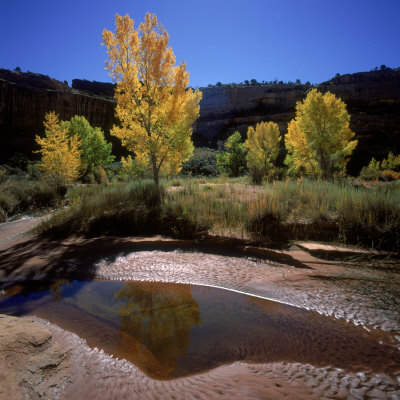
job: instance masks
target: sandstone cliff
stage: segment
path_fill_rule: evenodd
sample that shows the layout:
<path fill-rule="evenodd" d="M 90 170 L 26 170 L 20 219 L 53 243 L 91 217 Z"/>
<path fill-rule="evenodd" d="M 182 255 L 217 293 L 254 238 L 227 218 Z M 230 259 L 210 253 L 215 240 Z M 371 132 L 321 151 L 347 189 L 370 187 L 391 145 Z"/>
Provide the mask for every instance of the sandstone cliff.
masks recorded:
<path fill-rule="evenodd" d="M 115 103 L 110 96 L 113 87 L 111 83 L 92 82 L 74 79 L 72 88 L 46 76 L 30 73 L 18 73 L 0 69 L 0 163 L 17 151 L 30 155 L 36 147 L 34 139 L 35 134 L 42 134 L 44 129 L 42 121 L 46 112 L 53 110 L 60 114 L 61 119 L 68 119 L 75 114 L 84 115 L 92 125 L 101 126 L 105 132 L 107 139 L 113 141 L 113 152 L 118 155 L 123 151 L 118 140 L 110 137 L 109 131 L 114 122 L 114 111 Z M 316 86 L 321 91 L 331 91 L 340 97 L 347 105 L 351 116 L 351 128 L 356 134 L 359 144 L 349 165 L 349 172 L 355 174 L 373 157 L 383 158 L 389 151 L 400 152 L 400 70 L 381 70 L 340 76 Z M 196 145 L 216 147 L 219 141 L 223 141 L 237 129 L 245 135 L 248 127 L 260 121 L 271 120 L 277 122 L 282 133 L 286 132 L 287 124 L 294 116 L 296 102 L 303 99 L 312 86 L 299 84 L 275 84 L 258 86 L 224 85 L 217 87 L 202 88 L 203 98 L 200 104 L 200 117 L 195 125 L 193 138 Z"/>
<path fill-rule="evenodd" d="M 35 141 L 35 134 L 44 135 L 43 123 L 45 112 L 54 111 L 59 114 L 61 119 L 69 119 L 74 115 L 84 115 L 92 125 L 101 127 L 108 133 L 114 121 L 114 113 L 115 101 L 95 96 L 73 89 L 58 81 L 43 75 L 31 73 L 18 73 L 0 69 L 0 162 L 4 162 L 7 158 L 16 152 L 21 152 L 31 158 L 33 150 L 37 149 Z M 112 147 L 120 147 L 119 143 L 115 141 Z"/>
<path fill-rule="evenodd" d="M 348 110 L 351 115 L 351 128 L 356 134 L 359 144 L 347 169 L 352 173 L 358 173 L 361 167 L 367 164 L 372 156 L 383 158 L 389 151 L 400 152 L 400 70 L 383 70 L 344 75 L 334 78 L 330 81 L 322 83 L 315 87 L 324 92 L 328 90 L 340 97 L 347 105 Z M 226 86 L 203 88 L 200 117 L 196 124 L 195 131 L 199 136 L 197 140 L 198 144 L 215 146 L 217 140 L 223 140 L 237 129 L 244 135 L 248 126 L 261 121 L 271 120 L 278 124 L 283 135 L 286 131 L 288 122 L 294 117 L 296 102 L 303 99 L 308 91 L 314 87 L 309 85 L 283 84 L 257 86 Z"/>

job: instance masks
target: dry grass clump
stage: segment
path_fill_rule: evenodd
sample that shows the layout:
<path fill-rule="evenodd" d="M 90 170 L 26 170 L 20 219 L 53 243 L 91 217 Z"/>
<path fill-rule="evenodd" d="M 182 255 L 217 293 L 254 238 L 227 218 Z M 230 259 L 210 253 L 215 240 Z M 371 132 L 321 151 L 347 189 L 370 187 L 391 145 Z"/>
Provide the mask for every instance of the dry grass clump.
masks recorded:
<path fill-rule="evenodd" d="M 42 209 L 56 206 L 59 202 L 59 198 L 56 190 L 52 187 L 45 183 L 37 181 L 31 181 L 23 179 L 8 179 L 0 184 L 0 222 L 3 222 L 7 218 L 19 214 L 29 212 L 35 212 Z"/>
<path fill-rule="evenodd" d="M 192 236 L 201 231 L 207 230 L 213 234 L 249 238 L 265 243 L 282 244 L 291 239 L 318 239 L 363 245 L 381 249 L 396 250 L 400 249 L 400 185 L 395 183 L 384 186 L 355 186 L 347 182 L 299 181 L 275 182 L 256 187 L 243 179 L 233 180 L 219 177 L 205 182 L 195 179 L 179 179 L 179 189 L 167 187 L 168 183 L 158 187 L 149 181 L 141 181 L 130 184 L 120 184 L 103 187 L 79 188 L 69 192 L 70 208 L 60 211 L 38 228 L 40 233 L 48 232 L 68 234 L 77 233 L 94 235 L 105 234 L 137 234 L 164 233 L 182 236 Z"/>

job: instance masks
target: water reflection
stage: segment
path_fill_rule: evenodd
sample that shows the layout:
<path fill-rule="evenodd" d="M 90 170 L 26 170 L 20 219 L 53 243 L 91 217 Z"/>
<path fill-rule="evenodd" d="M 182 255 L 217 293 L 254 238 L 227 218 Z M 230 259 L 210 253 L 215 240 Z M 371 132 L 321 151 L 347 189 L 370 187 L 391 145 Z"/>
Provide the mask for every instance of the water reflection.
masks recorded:
<path fill-rule="evenodd" d="M 66 287 L 71 288 L 72 284 L 71 280 L 64 279 L 60 279 L 54 281 L 50 283 L 50 285 L 49 289 L 52 295 L 52 300 L 55 301 L 61 301 L 63 298 L 63 291 Z"/>
<path fill-rule="evenodd" d="M 190 333 L 193 327 L 201 324 L 200 309 L 199 304 L 192 298 L 190 286 L 168 287 L 155 283 L 145 283 L 138 286 L 137 283 L 127 282 L 115 293 L 115 298 L 123 302 L 119 311 L 121 319 L 121 333 L 127 334 L 133 337 L 150 350 L 163 366 L 165 376 L 169 376 L 175 369 L 178 357 L 186 354 L 190 343 Z"/>
<path fill-rule="evenodd" d="M 0 297 L 0 312 L 16 315 L 37 315 L 85 339 L 90 347 L 102 348 L 106 353 L 131 361 L 149 375 L 155 378 L 164 379 L 198 373 L 217 366 L 241 360 L 249 362 L 270 362 L 283 361 L 322 366 L 329 365 L 355 372 L 367 369 L 391 374 L 400 367 L 399 352 L 395 347 L 379 344 L 380 337 L 376 332 L 370 333 L 361 328 L 332 318 L 324 317 L 316 313 L 254 297 L 218 289 L 187 285 L 160 283 L 101 281 L 82 282 L 78 281 L 58 280 L 57 281 L 20 283 L 8 287 Z"/>

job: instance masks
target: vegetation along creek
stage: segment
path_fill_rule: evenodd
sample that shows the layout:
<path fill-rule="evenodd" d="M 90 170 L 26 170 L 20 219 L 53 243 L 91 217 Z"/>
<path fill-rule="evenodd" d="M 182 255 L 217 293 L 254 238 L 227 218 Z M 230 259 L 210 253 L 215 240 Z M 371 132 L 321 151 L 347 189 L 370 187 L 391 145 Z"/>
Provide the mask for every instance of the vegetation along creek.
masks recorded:
<path fill-rule="evenodd" d="M 6 19 L 0 26 L 0 35 L 14 44 L 1 47 L 7 59 L 19 53 L 20 26 L 31 27 L 23 41 L 40 36 L 41 51 L 25 51 L 50 68 L 56 64 L 47 57 L 83 74 L 101 69 L 107 82 L 74 79 L 71 84 L 20 68 L 0 69 L 0 400 L 60 400 L 297 399 L 400 399 L 400 147 L 399 143 L 400 67 L 362 65 L 364 72 L 355 72 L 351 57 L 358 62 L 374 55 L 372 50 L 359 55 L 360 40 L 345 57 L 345 46 L 325 42 L 317 49 L 324 30 L 335 26 L 335 36 L 342 34 L 357 1 L 335 6 L 336 13 L 319 7 L 300 7 L 292 0 L 278 2 L 248 2 L 248 14 L 237 4 L 225 2 L 168 2 L 162 7 L 154 0 L 123 5 L 144 21 L 137 24 L 127 12 L 114 14 L 124 1 L 107 4 L 99 0 L 81 24 L 82 5 L 73 0 L 61 11 L 57 2 L 26 4 L 17 13 L 9 1 L 4 4 Z M 399 41 L 382 40 L 383 33 L 398 30 L 396 3 L 388 1 L 359 8 L 352 18 L 351 33 L 338 42 L 350 42 L 355 30 L 368 46 L 379 43 L 379 56 L 397 57 Z M 230 67 L 256 69 L 262 64 L 262 74 L 285 74 L 288 67 L 318 76 L 321 83 L 258 79 L 231 82 Z M 285 41 L 286 37 L 297 38 L 278 48 L 279 55 L 292 54 L 283 65 L 271 50 L 272 43 Z M 230 80 L 206 85 L 198 79 L 212 72 Z M 353 73 L 336 74 L 337 58 Z M 104 45 L 100 61 L 89 50 Z M 166 25 L 145 8 L 157 8 Z M 5 31 L 1 31 L 17 14 L 21 19 Z M 310 58 L 312 48 L 326 63 Z M 289 3 L 296 20 L 280 5 Z M 387 22 L 379 28 L 375 23 L 384 14 Z M 74 21 L 67 36 L 58 34 Z M 300 28 L 318 30 L 302 36 Z M 252 15 L 248 30 L 241 24 Z M 235 43 L 235 52 L 229 55 L 230 42 Z M 265 34 L 277 20 L 280 26 Z M 68 53 L 68 63 L 57 51 Z M 299 45 L 308 36 L 314 41 Z M 269 54 L 268 64 L 259 57 Z M 373 37 L 365 38 L 373 25 Z M 208 9 L 206 17 L 197 7 Z M 180 60 L 187 51 L 187 63 Z"/>

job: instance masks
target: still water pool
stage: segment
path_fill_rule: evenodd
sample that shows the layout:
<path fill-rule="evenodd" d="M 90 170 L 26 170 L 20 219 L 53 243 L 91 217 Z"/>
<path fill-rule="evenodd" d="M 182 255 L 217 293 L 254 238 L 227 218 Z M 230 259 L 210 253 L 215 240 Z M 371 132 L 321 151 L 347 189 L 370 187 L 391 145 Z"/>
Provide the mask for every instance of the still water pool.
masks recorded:
<path fill-rule="evenodd" d="M 381 343 L 384 332 L 369 332 L 365 329 L 310 311 L 247 295 L 214 288 L 180 284 L 125 281 L 81 281 L 55 280 L 18 283 L 6 287 L 0 296 L 0 312 L 12 315 L 36 315 L 84 338 L 89 346 L 103 349 L 106 353 L 129 360 L 153 378 L 167 379 L 199 373 L 221 365 L 239 361 L 258 363 L 285 361 L 311 364 L 317 367 L 330 366 L 344 369 L 351 372 L 364 371 L 382 372 L 392 375 L 400 367 L 400 352 L 393 346 Z"/>

